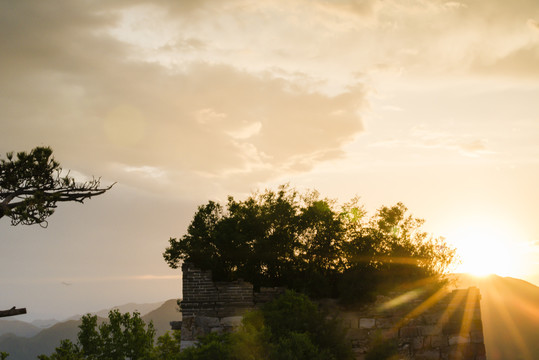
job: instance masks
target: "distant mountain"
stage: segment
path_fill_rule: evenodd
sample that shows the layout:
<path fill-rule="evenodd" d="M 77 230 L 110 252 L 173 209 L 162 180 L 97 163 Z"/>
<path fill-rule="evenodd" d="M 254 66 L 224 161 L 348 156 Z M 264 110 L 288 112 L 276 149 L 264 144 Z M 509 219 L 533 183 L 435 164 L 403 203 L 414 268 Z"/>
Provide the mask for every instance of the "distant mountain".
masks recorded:
<path fill-rule="evenodd" d="M 163 305 L 163 301 L 159 302 L 146 304 L 142 304 L 130 303 L 118 306 L 116 306 L 111 309 L 104 309 L 99 311 L 93 314 L 102 317 L 107 317 L 110 310 L 114 309 L 118 309 L 122 314 L 127 312 L 132 313 L 136 311 L 142 316 L 158 308 Z"/>
<path fill-rule="evenodd" d="M 30 338 L 19 337 L 11 334 L 5 334 L 0 337 L 0 351 L 4 351 L 10 354 L 9 360 L 35 360 L 38 354 L 49 354 L 53 352 L 55 347 L 59 346 L 61 340 L 66 339 L 75 340 L 78 332 L 78 327 L 82 321 L 78 320 L 70 320 L 65 322 L 59 323 L 41 331 L 36 335 Z"/>
<path fill-rule="evenodd" d="M 458 278 L 458 287 L 477 286 L 480 290 L 481 296 L 481 308 L 484 336 L 487 355 L 487 359 L 494 360 L 514 359 L 531 360 L 539 359 L 539 287 L 520 279 L 493 275 L 481 278 L 460 274 Z"/>
<path fill-rule="evenodd" d="M 7 360 L 35 360 L 38 354 L 51 354 L 56 347 L 60 345 L 60 341 L 64 339 L 69 339 L 76 342 L 81 322 L 79 318 L 76 320 L 70 320 L 58 323 L 46 329 L 36 329 L 40 332 L 31 337 L 27 337 L 6 333 L 0 336 L 0 351 L 8 352 L 10 356 Z M 148 304 L 141 306 L 137 303 L 137 308 L 142 314 L 143 309 L 152 308 L 154 310 L 141 317 L 146 322 L 153 321 L 158 337 L 170 329 L 169 321 L 181 320 L 181 315 L 177 310 L 176 300 L 172 299 L 164 302 L 160 302 L 161 306 L 155 308 L 154 304 Z M 4 321 L 11 323 L 5 326 L 14 325 L 13 323 L 22 323 L 31 326 L 33 325 L 19 321 Z M 117 307 L 123 312 L 128 312 L 121 309 L 129 309 L 129 307 Z M 105 317 L 98 317 L 99 322 L 104 321 Z M 108 316 L 108 310 L 103 312 Z"/>
<path fill-rule="evenodd" d="M 172 299 L 165 302 L 158 308 L 141 317 L 147 323 L 152 320 L 158 337 L 170 330 L 170 321 L 180 321 L 182 318 L 181 314 L 178 310 L 177 299 Z"/>
<path fill-rule="evenodd" d="M 39 333 L 43 329 L 30 323 L 18 320 L 14 320 L 12 319 L 8 320 L 2 319 L 0 322 L 0 336 L 10 333 L 17 336 L 22 337 L 31 337 Z"/>
<path fill-rule="evenodd" d="M 132 313 L 136 311 L 142 316 L 160 307 L 164 302 L 155 302 L 157 303 L 140 304 L 134 303 L 130 303 L 113 307 L 108 309 L 103 309 L 96 312 L 89 312 L 93 315 L 97 315 L 98 317 L 102 317 L 107 318 L 110 310 L 117 309 L 122 313 L 126 313 L 127 312 Z M 69 317 L 68 320 L 76 320 L 81 318 L 84 314 L 80 314 Z"/>
<path fill-rule="evenodd" d="M 34 320 L 30 323 L 33 325 L 39 328 L 43 328 L 42 329 L 50 327 L 59 322 L 59 321 L 55 319 L 51 319 L 41 320 L 37 319 L 39 320 Z"/>

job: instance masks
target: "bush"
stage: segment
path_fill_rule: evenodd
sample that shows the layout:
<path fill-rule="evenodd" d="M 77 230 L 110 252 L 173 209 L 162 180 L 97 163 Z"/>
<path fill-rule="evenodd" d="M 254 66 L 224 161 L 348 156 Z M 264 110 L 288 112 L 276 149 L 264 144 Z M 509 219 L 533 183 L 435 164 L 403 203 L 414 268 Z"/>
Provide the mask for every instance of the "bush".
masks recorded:
<path fill-rule="evenodd" d="M 397 360 L 401 358 L 399 355 L 398 347 L 395 340 L 388 339 L 384 339 L 381 334 L 377 334 L 370 346 L 369 350 L 366 355 L 365 360 Z"/>
<path fill-rule="evenodd" d="M 344 360 L 353 358 L 350 345 L 345 339 L 345 332 L 336 319 L 328 319 L 327 315 L 305 295 L 291 291 L 287 291 L 275 300 L 266 304 L 259 310 L 253 312 L 244 318 L 243 325 L 236 337 L 242 338 L 248 334 L 257 348 L 269 354 L 267 358 L 271 360 L 300 359 L 335 359 Z"/>

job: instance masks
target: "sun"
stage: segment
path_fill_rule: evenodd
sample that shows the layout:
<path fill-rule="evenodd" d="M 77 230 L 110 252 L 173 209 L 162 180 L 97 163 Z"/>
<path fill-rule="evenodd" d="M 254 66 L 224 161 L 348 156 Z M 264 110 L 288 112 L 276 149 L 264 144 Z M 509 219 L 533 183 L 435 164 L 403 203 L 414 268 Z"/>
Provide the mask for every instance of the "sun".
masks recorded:
<path fill-rule="evenodd" d="M 456 272 L 461 273 L 468 273 L 475 276 L 486 276 L 492 274 L 496 274 L 502 276 L 521 276 L 521 265 L 519 261 L 518 246 L 511 240 L 511 236 L 498 224 L 489 225 L 476 223 L 458 228 L 455 232 L 448 236 L 448 240 L 456 247 L 461 263 L 457 265 Z"/>

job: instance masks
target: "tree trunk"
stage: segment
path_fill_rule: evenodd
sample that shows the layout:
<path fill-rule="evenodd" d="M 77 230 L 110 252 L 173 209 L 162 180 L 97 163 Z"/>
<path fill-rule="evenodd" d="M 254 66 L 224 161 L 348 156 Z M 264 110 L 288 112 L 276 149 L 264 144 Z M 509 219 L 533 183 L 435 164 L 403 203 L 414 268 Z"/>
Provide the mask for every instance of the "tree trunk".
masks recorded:
<path fill-rule="evenodd" d="M 26 308 L 23 308 L 17 309 L 14 307 L 10 308 L 12 309 L 6 310 L 0 310 L 0 317 L 5 317 L 18 315 L 27 313 Z"/>

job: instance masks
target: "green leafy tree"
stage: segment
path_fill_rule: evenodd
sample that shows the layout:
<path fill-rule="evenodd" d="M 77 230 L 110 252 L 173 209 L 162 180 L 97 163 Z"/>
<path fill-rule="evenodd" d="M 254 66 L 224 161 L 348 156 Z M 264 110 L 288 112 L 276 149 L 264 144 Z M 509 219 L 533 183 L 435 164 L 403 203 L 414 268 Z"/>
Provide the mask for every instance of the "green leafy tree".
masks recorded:
<path fill-rule="evenodd" d="M 234 333 L 217 334 L 213 333 L 201 338 L 198 344 L 181 352 L 178 360 L 211 360 L 215 359 L 226 360 L 351 360 L 353 356 L 349 342 L 345 338 L 344 330 L 336 320 L 332 319 L 306 296 L 292 291 L 287 292 L 271 302 L 266 304 L 260 309 L 249 312 L 244 316 L 241 327 Z"/>
<path fill-rule="evenodd" d="M 203 269 L 211 270 L 215 280 L 229 280 L 241 278 L 252 283 L 257 288 L 261 286 L 282 286 L 302 292 L 314 297 L 339 297 L 345 302 L 368 301 L 377 293 L 405 283 L 413 284 L 420 280 L 431 279 L 434 284 L 441 284 L 446 270 L 453 260 L 455 252 L 441 239 L 433 238 L 421 229 L 424 221 L 409 214 L 406 207 L 401 202 L 391 207 L 381 207 L 370 219 L 356 198 L 343 205 L 338 205 L 334 200 L 322 198 L 317 192 L 299 193 L 285 184 L 276 191 L 269 190 L 252 195 L 242 202 L 230 197 L 225 207 L 212 201 L 199 207 L 184 237 L 170 239 L 170 245 L 163 254 L 170 267 L 176 268 L 183 262 L 190 262 Z"/>
<path fill-rule="evenodd" d="M 265 325 L 264 318 L 261 310 L 255 310 L 246 313 L 242 320 L 242 324 L 239 330 L 232 334 L 232 341 L 234 345 L 232 351 L 234 358 L 238 359 L 253 360 L 269 360 L 271 355 L 271 346 L 270 335 L 271 337 L 270 329 Z"/>
<path fill-rule="evenodd" d="M 45 355 L 39 355 L 38 358 L 40 360 L 83 360 L 85 359 L 79 347 L 71 342 L 72 341 L 65 339 L 67 340 L 62 340 L 60 346 L 56 348 L 54 353 L 50 357 Z"/>
<path fill-rule="evenodd" d="M 11 152 L 6 154 L 6 159 L 0 159 L 0 218 L 7 217 L 11 219 L 12 225 L 25 224 L 23 225 L 40 224 L 43 228 L 47 226 L 47 218 L 52 215 L 59 202 L 78 202 L 82 203 L 87 199 L 103 194 L 114 186 L 101 187 L 100 178 L 85 182 L 76 182 L 74 178 L 69 176 L 69 172 L 65 174 L 57 161 L 53 159 L 51 147 L 37 147 L 29 152 L 19 152 L 15 155 Z"/>
<path fill-rule="evenodd" d="M 179 360 L 237 360 L 233 357 L 231 337 L 230 334 L 220 334 L 210 333 L 210 334 L 199 339 L 199 342 L 194 346 L 186 349 L 180 353 Z"/>
<path fill-rule="evenodd" d="M 377 333 L 372 340 L 367 353 L 364 360 L 397 360 L 403 358 L 399 353 L 398 342 L 394 339 L 386 339 L 379 333 Z"/>
<path fill-rule="evenodd" d="M 116 360 L 147 360 L 154 359 L 156 355 L 161 355 L 160 350 L 164 350 L 164 346 L 156 351 L 154 345 L 155 330 L 152 323 L 146 324 L 140 317 L 138 312 L 122 314 L 117 310 L 111 310 L 108 316 L 108 321 L 98 325 L 97 316 L 87 315 L 83 316 L 76 345 L 65 339 L 51 356 L 41 355 L 39 360 L 77 360 L 82 359 L 95 360 L 99 359 Z M 170 349 L 171 345 L 167 343 L 167 348 Z"/>
<path fill-rule="evenodd" d="M 179 358 L 180 352 L 181 338 L 181 334 L 180 330 L 174 330 L 171 335 L 168 331 L 157 339 L 157 343 L 154 349 L 153 359 L 158 360 L 175 360 Z"/>
<path fill-rule="evenodd" d="M 353 358 L 349 344 L 345 339 L 345 332 L 336 319 L 332 319 L 305 295 L 291 291 L 287 291 L 275 300 L 264 305 L 261 310 L 265 326 L 269 331 L 269 339 L 272 350 L 271 360 L 300 359 L 327 359 L 344 360 Z"/>

